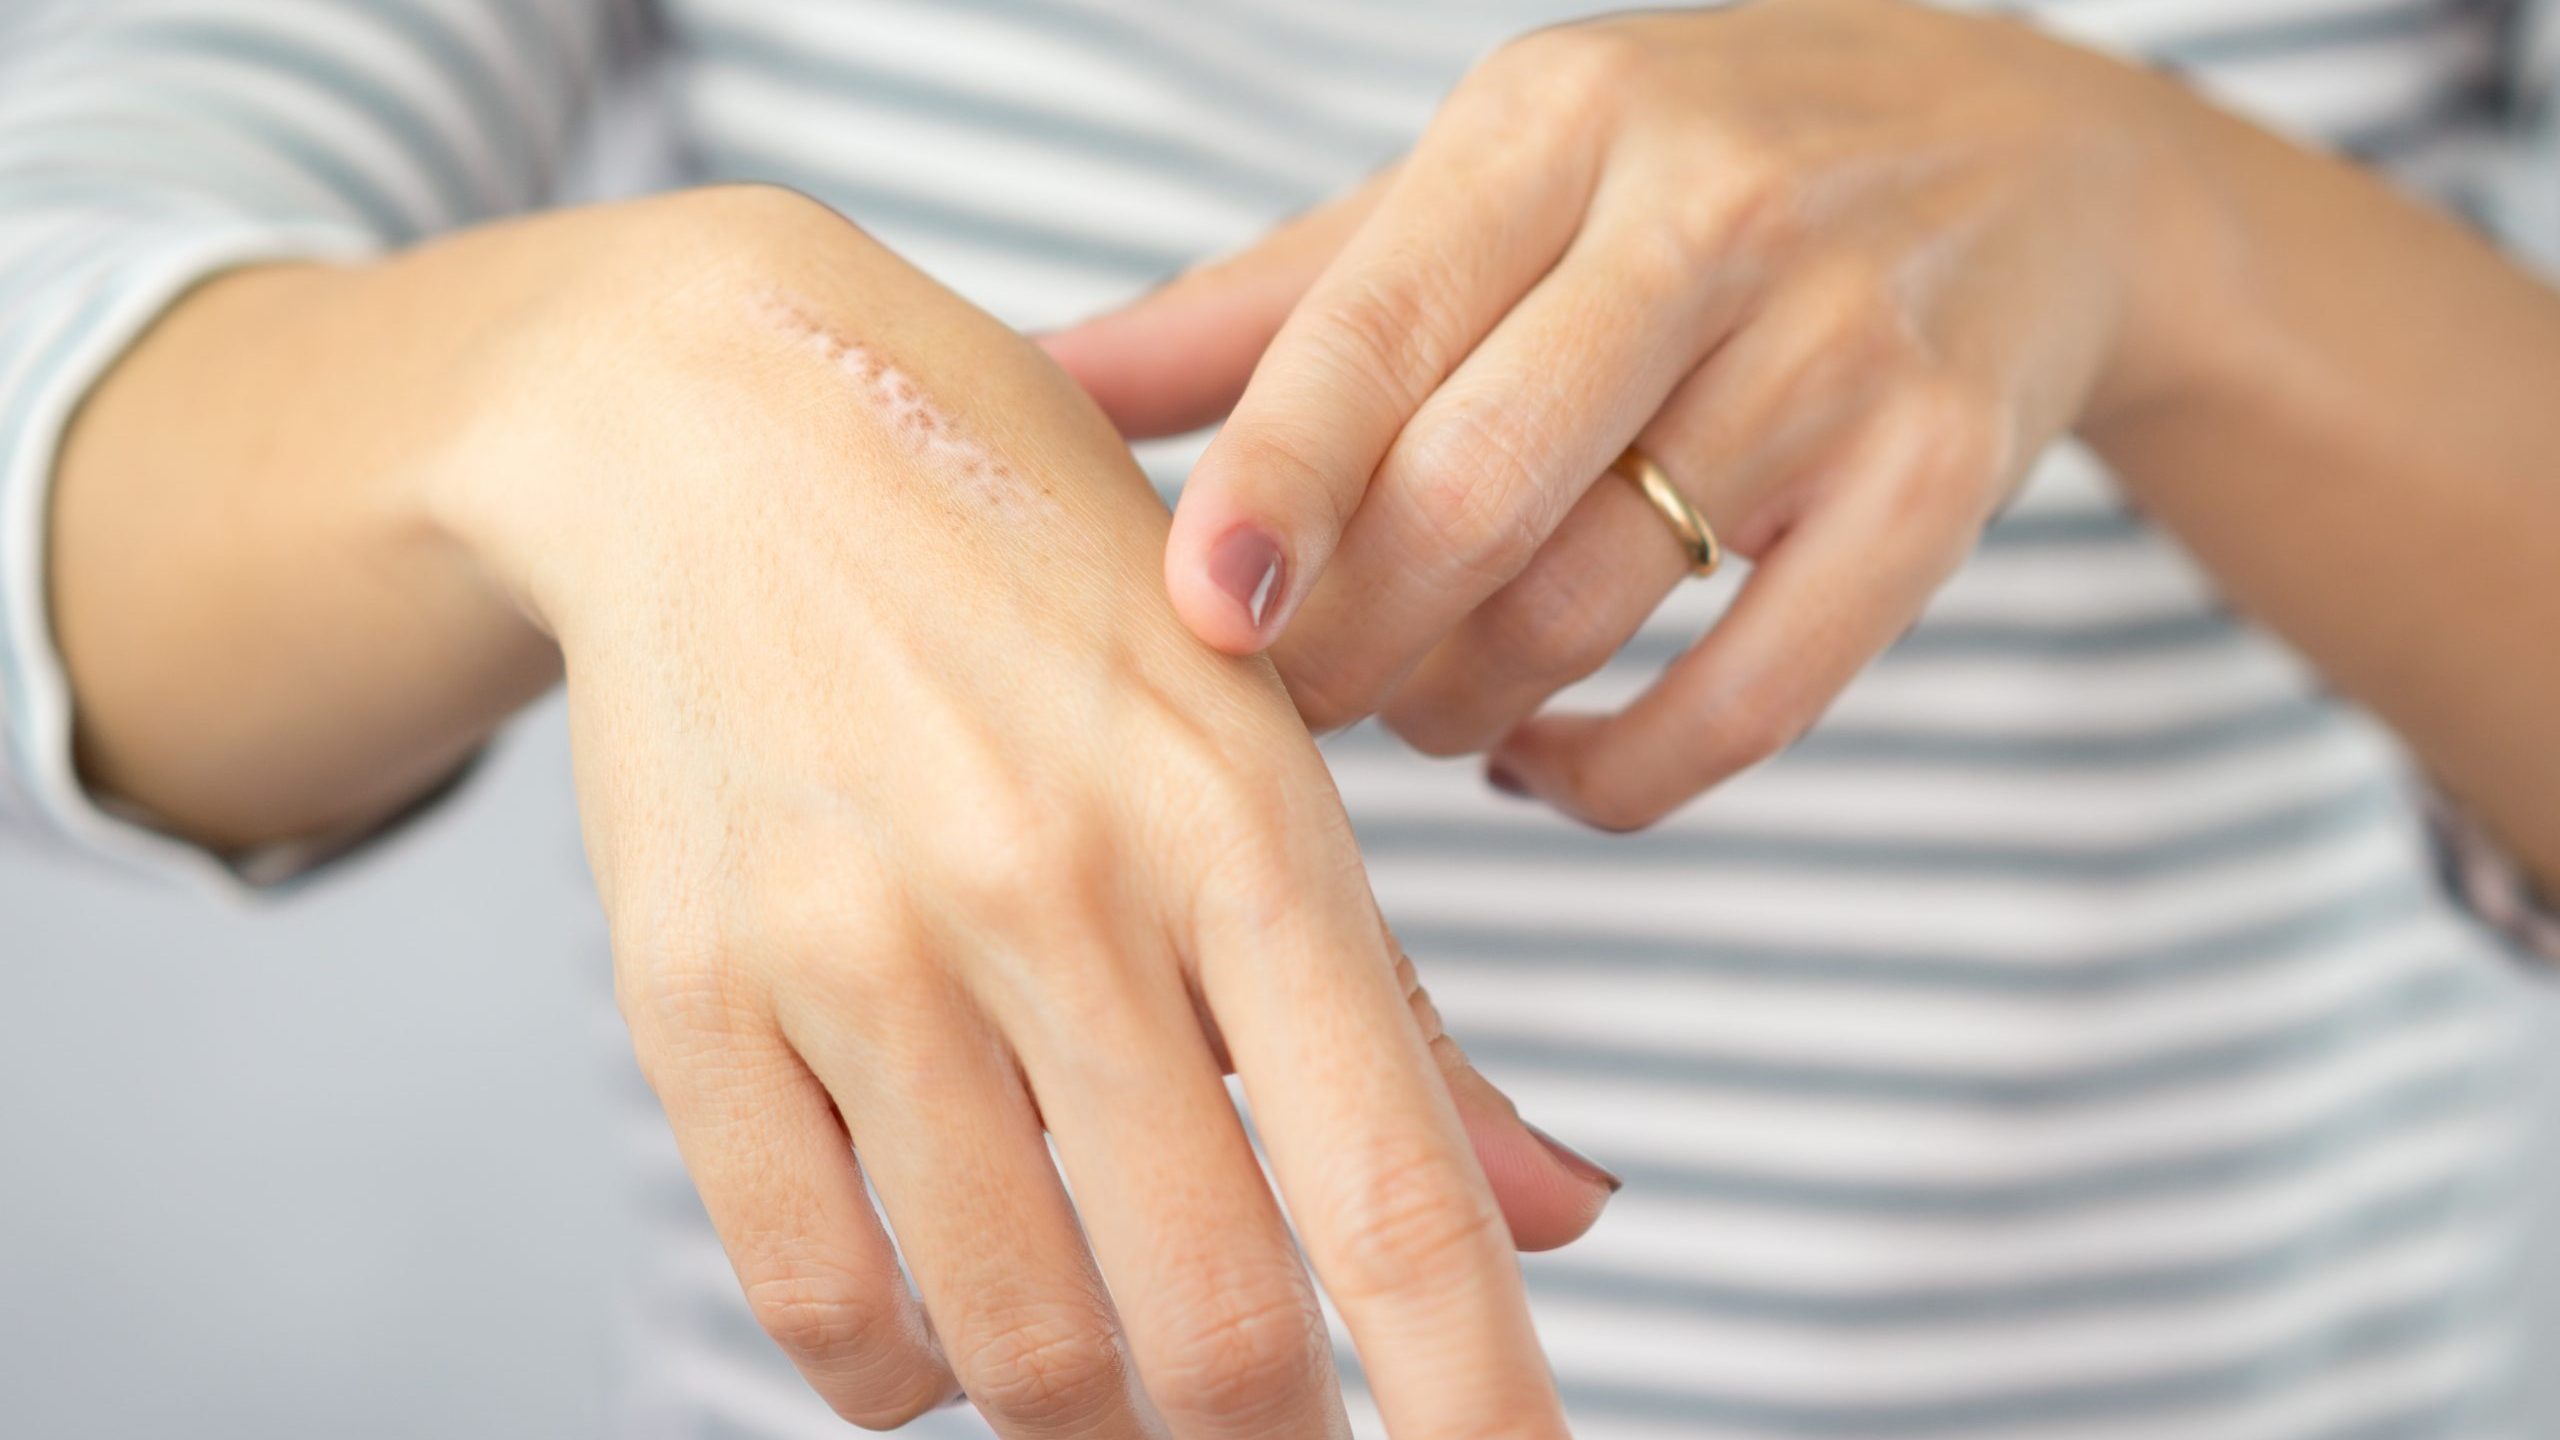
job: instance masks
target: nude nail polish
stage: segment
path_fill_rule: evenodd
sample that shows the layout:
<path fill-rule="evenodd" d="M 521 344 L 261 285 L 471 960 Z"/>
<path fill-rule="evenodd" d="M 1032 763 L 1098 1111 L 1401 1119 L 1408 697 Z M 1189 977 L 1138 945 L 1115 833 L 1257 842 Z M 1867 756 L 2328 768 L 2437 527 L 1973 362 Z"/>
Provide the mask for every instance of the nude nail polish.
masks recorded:
<path fill-rule="evenodd" d="M 1212 582 L 1236 601 L 1254 631 L 1260 636 L 1282 593 L 1285 567 L 1278 543 L 1259 527 L 1247 523 L 1231 530 L 1212 547 L 1208 560 L 1208 572 Z"/>

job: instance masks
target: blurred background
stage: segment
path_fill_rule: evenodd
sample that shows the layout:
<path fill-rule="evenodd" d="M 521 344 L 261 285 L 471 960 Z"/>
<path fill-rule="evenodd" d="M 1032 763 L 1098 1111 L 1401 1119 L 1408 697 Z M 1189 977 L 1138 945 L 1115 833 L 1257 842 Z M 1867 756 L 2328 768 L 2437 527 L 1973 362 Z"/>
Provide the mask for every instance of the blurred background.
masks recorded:
<path fill-rule="evenodd" d="M 391 844 L 288 898 L 240 904 L 121 882 L 12 854 L 0 859 L 0 1434 L 15 1440 L 118 1440 L 122 1437 L 570 1437 L 602 1433 L 624 1225 L 612 1085 L 636 1083 L 611 1008 L 603 924 L 588 897 L 557 708 L 520 723 L 458 800 Z"/>
<path fill-rule="evenodd" d="M 182 1433 L 196 1440 L 280 1440 L 361 1435 L 377 1440 L 551 1440 L 602 1433 L 625 1245 L 613 1087 L 636 1083 L 610 1006 L 605 938 L 583 883 L 563 727 L 555 704 L 516 726 L 458 800 L 391 845 L 288 899 L 241 908 L 0 856 L 0 1404 L 0 1434 L 12 1440 L 111 1440 Z M 2547 1176 L 2529 1287 L 2536 1300 L 2533 1434 L 2560 1436 L 2560 1212 Z M 2520 994 L 2537 1011 L 2541 1132 L 2560 1148 L 2560 981 Z"/>

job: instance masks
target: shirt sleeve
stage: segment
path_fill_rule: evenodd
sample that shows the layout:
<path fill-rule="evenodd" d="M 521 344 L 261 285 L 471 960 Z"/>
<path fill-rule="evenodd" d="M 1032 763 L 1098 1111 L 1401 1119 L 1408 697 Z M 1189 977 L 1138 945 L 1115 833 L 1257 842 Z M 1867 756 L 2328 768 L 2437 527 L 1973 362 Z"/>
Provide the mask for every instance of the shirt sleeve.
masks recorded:
<path fill-rule="evenodd" d="M 2560 907 L 2539 890 L 2509 852 L 2483 830 L 2474 817 L 2439 793 L 2432 799 L 2429 819 L 2446 888 L 2479 920 L 2508 941 L 2528 960 L 2560 968 Z"/>
<path fill-rule="evenodd" d="M 264 883 L 347 848 L 339 836 L 271 854 L 218 861 L 99 806 L 81 787 L 71 759 L 72 700 L 47 616 L 46 523 L 50 479 L 64 426 L 91 386 L 176 297 L 223 269 L 262 261 L 357 258 L 541 202 L 554 194 L 582 117 L 608 66 L 633 54 L 646 28 L 624 0 L 89 0 L 0 20 L 0 725 L 0 837 L 151 873 Z"/>

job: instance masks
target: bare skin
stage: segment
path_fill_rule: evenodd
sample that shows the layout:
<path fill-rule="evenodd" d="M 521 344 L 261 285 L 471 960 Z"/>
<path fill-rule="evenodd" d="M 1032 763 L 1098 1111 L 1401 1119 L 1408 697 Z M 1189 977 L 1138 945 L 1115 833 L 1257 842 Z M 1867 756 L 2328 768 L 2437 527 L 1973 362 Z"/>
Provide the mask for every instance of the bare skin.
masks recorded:
<path fill-rule="evenodd" d="M 91 781 L 178 832 L 235 848 L 362 824 L 400 804 L 565 671 L 582 819 L 635 1044 L 754 1311 L 842 1415 L 889 1427 L 965 1391 L 1008 1438 L 1346 1434 L 1328 1338 L 1280 1207 L 1353 1332 L 1399 1436 L 1562 1436 L 1563 1424 L 1526 1310 L 1513 1247 L 1561 1244 L 1597 1218 L 1608 1177 L 1542 1141 L 1456 1051 L 1377 913 L 1329 775 L 1268 665 L 1218 655 L 1184 633 L 1154 581 L 1167 519 L 1106 419 L 1038 350 L 796 195 L 732 188 L 487 226 L 370 267 L 248 269 L 188 296 L 109 376 L 76 422 L 58 476 L 52 576 Z M 1241 1074 L 1281 1191 L 1266 1186 L 1220 1075 Z M 893 1230 L 923 1295 L 911 1298 L 889 1244 Z"/>
<path fill-rule="evenodd" d="M 1619 15 L 1525 36 L 1481 64 L 1395 170 L 1243 252 L 1046 343 L 1132 434 L 1180 431 L 1232 412 L 1185 489 L 1165 564 L 1170 595 L 1195 634 L 1237 655 L 1269 649 L 1309 722 L 1327 728 L 1372 713 L 1428 753 L 1486 752 L 1498 780 L 1605 829 L 1643 827 L 1793 740 L 1918 613 L 2042 449 L 2076 431 L 2246 607 L 2397 728 L 2430 772 L 2543 878 L 2560 883 L 2560 757 L 2549 738 L 2560 687 L 2559 297 L 2455 225 L 2342 162 L 2291 145 L 2156 77 L 2009 22 L 1884 0 L 1764 0 L 1742 8 Z M 1552 713 L 1545 702 L 1613 654 L 1684 574 L 1658 514 L 1603 467 L 1635 441 L 1756 567 L 1733 610 L 1622 714 Z"/>

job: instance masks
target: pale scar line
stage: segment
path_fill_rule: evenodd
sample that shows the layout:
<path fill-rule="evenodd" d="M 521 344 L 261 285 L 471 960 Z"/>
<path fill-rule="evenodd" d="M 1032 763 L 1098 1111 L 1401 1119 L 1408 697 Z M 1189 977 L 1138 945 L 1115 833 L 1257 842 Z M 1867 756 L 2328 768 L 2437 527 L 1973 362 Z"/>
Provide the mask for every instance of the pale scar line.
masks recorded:
<path fill-rule="evenodd" d="M 959 417 L 940 404 L 921 383 L 877 349 L 834 327 L 811 307 L 777 289 L 757 297 L 757 319 L 841 375 L 855 397 L 873 413 L 888 434 L 911 456 L 921 474 L 948 487 L 955 500 L 1010 518 L 1024 519 L 1057 514 L 1055 503 L 1036 482 L 1023 476 L 968 432 Z"/>

